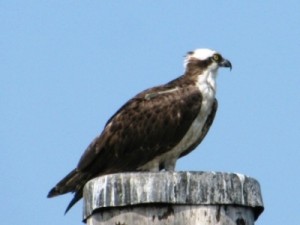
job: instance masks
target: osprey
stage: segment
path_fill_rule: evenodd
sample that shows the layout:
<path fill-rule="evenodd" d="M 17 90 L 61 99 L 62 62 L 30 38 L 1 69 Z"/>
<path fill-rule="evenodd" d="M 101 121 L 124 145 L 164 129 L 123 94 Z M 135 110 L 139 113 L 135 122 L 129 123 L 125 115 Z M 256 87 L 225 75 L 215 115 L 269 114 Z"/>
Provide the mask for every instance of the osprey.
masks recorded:
<path fill-rule="evenodd" d="M 66 212 L 82 197 L 84 185 L 91 179 L 102 175 L 121 172 L 138 171 L 174 171 L 177 159 L 189 153 L 199 145 L 207 133 L 213 121 L 217 109 L 216 90 L 216 79 L 219 66 L 232 68 L 230 61 L 222 57 L 218 52 L 208 49 L 198 49 L 188 52 L 185 59 L 185 74 L 163 85 L 148 89 L 138 94 L 126 103 L 109 119 L 100 135 L 89 145 L 79 161 L 78 165 L 49 192 L 48 197 L 52 197 L 70 192 L 76 193 L 67 208 Z"/>

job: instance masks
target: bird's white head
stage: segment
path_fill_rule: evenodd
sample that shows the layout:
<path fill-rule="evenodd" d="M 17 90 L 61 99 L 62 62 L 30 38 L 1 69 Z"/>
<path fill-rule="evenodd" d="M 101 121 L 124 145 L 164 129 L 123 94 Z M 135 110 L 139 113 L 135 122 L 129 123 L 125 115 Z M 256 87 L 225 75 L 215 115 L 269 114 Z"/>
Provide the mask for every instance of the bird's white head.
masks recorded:
<path fill-rule="evenodd" d="M 191 64 L 196 65 L 204 69 L 216 70 L 220 67 L 227 67 L 232 68 L 230 61 L 222 57 L 219 53 L 214 50 L 202 48 L 201 49 L 197 49 L 193 51 L 188 52 L 185 58 L 184 63 L 185 68 L 186 68 Z"/>
<path fill-rule="evenodd" d="M 201 48 L 202 49 L 197 49 L 188 53 L 187 57 L 192 57 L 196 58 L 200 60 L 205 60 L 217 53 L 216 51 L 211 49 Z"/>

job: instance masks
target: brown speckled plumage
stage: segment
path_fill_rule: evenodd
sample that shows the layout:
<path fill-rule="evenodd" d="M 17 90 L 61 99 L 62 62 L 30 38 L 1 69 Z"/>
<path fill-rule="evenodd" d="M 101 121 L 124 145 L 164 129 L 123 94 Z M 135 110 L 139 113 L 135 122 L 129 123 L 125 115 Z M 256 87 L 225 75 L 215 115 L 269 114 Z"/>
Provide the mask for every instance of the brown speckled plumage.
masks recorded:
<path fill-rule="evenodd" d="M 148 162 L 152 160 L 156 157 L 173 149 L 180 141 L 184 136 L 199 113 L 203 97 L 196 84 L 198 76 L 212 63 L 212 58 L 205 60 L 191 59 L 184 75 L 166 84 L 145 90 L 134 97 L 126 103 L 108 120 L 103 131 L 88 147 L 82 156 L 76 168 L 72 171 L 63 179 L 49 192 L 48 197 L 51 197 L 74 191 L 75 195 L 67 208 L 66 213 L 82 196 L 82 191 L 84 186 L 87 181 L 97 176 L 106 174 L 129 171 L 136 171 Z M 192 151 L 203 139 L 207 133 L 213 121 L 217 108 L 217 100 L 215 99 L 210 112 L 202 129 L 202 132 L 194 143 L 193 143 L 178 156 L 181 157 Z M 164 161 L 160 163 L 159 169 L 165 169 Z"/>

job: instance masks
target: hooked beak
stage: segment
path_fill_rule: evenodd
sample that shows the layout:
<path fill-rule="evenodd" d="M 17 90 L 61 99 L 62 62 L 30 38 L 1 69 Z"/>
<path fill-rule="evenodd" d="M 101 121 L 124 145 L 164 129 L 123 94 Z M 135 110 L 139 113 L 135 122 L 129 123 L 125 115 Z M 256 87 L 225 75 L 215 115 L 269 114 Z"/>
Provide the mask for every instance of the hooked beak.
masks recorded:
<path fill-rule="evenodd" d="M 232 69 L 232 65 L 230 61 L 226 59 L 223 59 L 219 64 L 220 67 L 229 67 L 230 69 L 231 71 Z"/>

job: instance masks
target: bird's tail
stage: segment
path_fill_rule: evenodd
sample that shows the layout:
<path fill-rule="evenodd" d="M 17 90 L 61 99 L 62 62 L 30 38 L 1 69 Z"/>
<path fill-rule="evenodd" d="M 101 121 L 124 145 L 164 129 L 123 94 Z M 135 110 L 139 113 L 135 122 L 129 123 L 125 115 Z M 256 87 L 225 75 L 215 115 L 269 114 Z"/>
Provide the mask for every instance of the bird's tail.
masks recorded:
<path fill-rule="evenodd" d="M 69 192 L 75 193 L 73 198 L 69 204 L 65 212 L 66 214 L 72 206 L 78 201 L 82 198 L 83 191 L 83 187 L 90 177 L 85 173 L 82 172 L 75 169 L 74 169 L 65 177 L 54 187 L 50 190 L 47 196 L 49 198 L 68 193 Z"/>
<path fill-rule="evenodd" d="M 75 204 L 82 198 L 83 194 L 83 187 L 75 193 L 73 198 L 68 205 L 65 211 L 65 214 L 71 209 L 74 204 Z"/>

